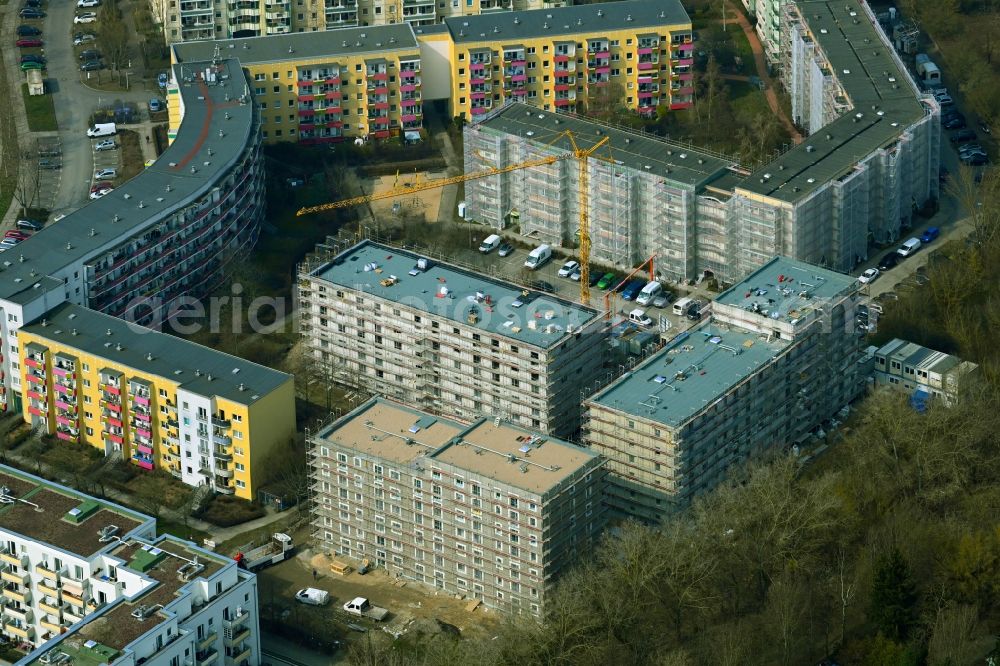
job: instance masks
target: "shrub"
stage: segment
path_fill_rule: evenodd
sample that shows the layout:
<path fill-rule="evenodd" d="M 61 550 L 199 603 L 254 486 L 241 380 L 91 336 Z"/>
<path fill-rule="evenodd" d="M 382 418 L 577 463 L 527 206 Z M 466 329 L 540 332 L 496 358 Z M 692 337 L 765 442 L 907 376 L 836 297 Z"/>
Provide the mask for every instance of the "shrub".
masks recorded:
<path fill-rule="evenodd" d="M 260 505 L 230 496 L 219 495 L 212 499 L 198 517 L 220 527 L 228 527 L 246 522 L 264 516 L 266 512 Z"/>

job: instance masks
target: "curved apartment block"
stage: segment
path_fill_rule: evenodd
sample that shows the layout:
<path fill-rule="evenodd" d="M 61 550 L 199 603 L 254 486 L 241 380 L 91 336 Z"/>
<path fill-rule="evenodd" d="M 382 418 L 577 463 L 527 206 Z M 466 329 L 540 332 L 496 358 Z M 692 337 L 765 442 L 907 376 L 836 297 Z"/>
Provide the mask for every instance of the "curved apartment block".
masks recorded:
<path fill-rule="evenodd" d="M 61 304 L 71 303 L 152 326 L 173 316 L 171 306 L 181 296 L 200 296 L 221 277 L 226 263 L 255 244 L 263 209 L 263 177 L 258 116 L 248 94 L 245 76 L 236 61 L 218 59 L 175 66 L 167 100 L 176 126 L 170 132 L 171 144 L 155 163 L 119 188 L 39 232 L 0 258 L 0 409 L 20 408 L 22 350 L 18 347 L 17 330 Z"/>

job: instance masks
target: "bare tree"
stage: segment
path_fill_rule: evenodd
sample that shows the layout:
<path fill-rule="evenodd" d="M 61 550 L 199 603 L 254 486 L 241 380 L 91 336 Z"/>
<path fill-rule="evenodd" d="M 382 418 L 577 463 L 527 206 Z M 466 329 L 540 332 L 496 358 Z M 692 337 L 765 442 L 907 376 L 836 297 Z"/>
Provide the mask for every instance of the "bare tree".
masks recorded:
<path fill-rule="evenodd" d="M 23 154 L 21 162 L 21 166 L 18 171 L 13 194 L 15 199 L 27 215 L 29 209 L 35 208 L 39 199 L 41 179 L 41 170 L 37 161 L 27 154 Z"/>

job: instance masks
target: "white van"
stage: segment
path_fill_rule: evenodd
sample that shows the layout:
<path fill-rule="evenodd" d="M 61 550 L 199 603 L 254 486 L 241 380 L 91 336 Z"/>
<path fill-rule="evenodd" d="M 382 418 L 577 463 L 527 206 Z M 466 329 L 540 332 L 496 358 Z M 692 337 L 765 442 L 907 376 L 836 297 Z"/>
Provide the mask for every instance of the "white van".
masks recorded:
<path fill-rule="evenodd" d="M 480 245 L 479 250 L 481 253 L 488 254 L 499 247 L 502 241 L 501 236 L 493 234 L 483 240 L 482 244 Z"/>
<path fill-rule="evenodd" d="M 645 285 L 636 299 L 636 303 L 639 305 L 649 305 L 663 290 L 662 284 L 658 281 L 654 280 L 649 282 Z"/>
<path fill-rule="evenodd" d="M 654 321 L 641 309 L 633 309 L 629 314 L 628 319 L 630 323 L 636 324 L 642 327 L 651 327 Z"/>
<path fill-rule="evenodd" d="M 687 310 L 694 301 L 694 299 L 687 297 L 677 300 L 673 305 L 672 311 L 674 315 L 683 316 L 686 314 Z"/>
<path fill-rule="evenodd" d="M 531 251 L 523 265 L 530 270 L 536 270 L 546 263 L 546 262 L 552 258 L 551 249 L 549 245 L 543 244 Z"/>
<path fill-rule="evenodd" d="M 917 238 L 910 238 L 903 243 L 901 247 L 896 250 L 898 254 L 903 257 L 908 257 L 915 253 L 922 246 L 921 241 Z"/>
<path fill-rule="evenodd" d="M 329 600 L 329 592 L 315 588 L 304 588 L 295 593 L 295 597 L 299 602 L 310 605 L 321 606 L 326 605 Z"/>
<path fill-rule="evenodd" d="M 87 130 L 87 137 L 99 137 L 115 135 L 117 130 L 116 129 L 116 123 L 98 123 Z"/>

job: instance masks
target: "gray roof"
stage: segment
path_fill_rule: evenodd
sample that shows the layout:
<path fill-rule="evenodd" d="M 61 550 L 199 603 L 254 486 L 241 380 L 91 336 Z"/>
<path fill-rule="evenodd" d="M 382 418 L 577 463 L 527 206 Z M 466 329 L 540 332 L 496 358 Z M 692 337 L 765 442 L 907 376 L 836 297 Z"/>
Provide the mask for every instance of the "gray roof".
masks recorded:
<path fill-rule="evenodd" d="M 578 146 L 583 149 L 591 147 L 607 135 L 609 143 L 594 153 L 595 158 L 610 158 L 632 169 L 651 173 L 690 187 L 697 187 L 725 172 L 727 168 L 735 165 L 735 161 L 695 148 L 636 133 L 570 114 L 550 112 L 522 103 L 510 103 L 472 127 L 485 127 L 496 131 L 519 136 L 532 136 L 533 143 L 540 147 L 551 145 L 566 151 L 573 150 L 567 137 L 552 143 L 558 134 L 567 130 L 572 132 Z"/>
<path fill-rule="evenodd" d="M 744 190 L 794 203 L 811 194 L 818 188 L 848 172 L 861 160 L 880 148 L 892 144 L 908 127 L 930 111 L 919 100 L 906 72 L 900 70 L 888 46 L 882 41 L 879 28 L 869 20 L 858 0 L 799 0 L 798 4 L 813 36 L 829 61 L 836 78 L 849 96 L 854 109 L 825 126 L 794 148 L 752 174 L 739 187 Z"/>
<path fill-rule="evenodd" d="M 188 390 L 206 396 L 219 396 L 238 403 L 249 405 L 290 380 L 292 376 L 255 363 L 108 315 L 76 305 L 65 304 L 46 313 L 45 318 L 24 326 L 22 330 L 71 348 L 133 368 L 142 373 L 156 375 L 178 383 Z"/>
<path fill-rule="evenodd" d="M 641 31 L 644 27 L 655 28 L 668 25 L 691 24 L 690 18 L 678 0 L 628 0 L 619 2 L 569 6 L 557 8 L 490 13 L 471 16 L 445 18 L 443 22 L 448 28 L 455 43 L 488 41 L 498 45 L 517 40 L 587 33 L 595 38 L 600 37 L 602 31 L 631 30 Z"/>
<path fill-rule="evenodd" d="M 737 384 L 773 360 L 791 343 L 787 340 L 776 339 L 769 341 L 763 336 L 728 327 L 718 327 L 707 321 L 679 335 L 645 362 L 593 397 L 588 402 L 678 429 L 721 397 Z"/>
<path fill-rule="evenodd" d="M 956 366 L 965 364 L 969 370 L 978 366 L 974 363 L 964 362 L 958 357 L 924 347 L 915 343 L 896 338 L 887 343 L 877 350 L 876 354 L 899 362 L 903 365 L 943 375 Z"/>
<path fill-rule="evenodd" d="M 855 278 L 788 257 L 776 256 L 745 278 L 720 294 L 714 299 L 714 303 L 750 310 L 756 307 L 762 315 L 794 323 L 805 323 L 810 319 L 809 315 L 828 300 L 838 300 L 859 288 L 859 284 Z"/>
<path fill-rule="evenodd" d="M 57 284 L 41 276 L 51 276 L 76 261 L 87 259 L 107 250 L 201 196 L 216 185 L 216 176 L 230 168 L 244 152 L 255 127 L 253 104 L 238 101 L 246 91 L 246 81 L 237 61 L 225 60 L 219 64 L 219 74 L 228 77 L 215 85 L 184 84 L 179 86 L 185 107 L 184 119 L 175 139 L 154 164 L 106 196 L 90 203 L 45 228 L 0 256 L 0 298 L 20 302 L 33 299 L 33 285 L 40 284 L 39 290 L 54 288 Z M 198 68 L 203 70 L 211 63 L 202 63 Z M 210 158 L 205 151 L 210 148 L 214 151 Z M 196 175 L 189 171 L 196 166 Z"/>
<path fill-rule="evenodd" d="M 527 291 L 524 287 L 444 263 L 432 262 L 426 271 L 419 271 L 414 267 L 420 255 L 364 240 L 313 271 L 311 275 L 325 281 L 369 294 L 469 326 L 542 348 L 550 348 L 566 339 L 568 326 L 577 330 L 600 317 L 599 311 L 550 295 Z M 469 322 L 469 312 L 478 312 L 478 322 Z M 396 277 L 396 283 L 386 286 L 381 283 Z M 477 300 L 477 293 L 485 297 Z"/>
<path fill-rule="evenodd" d="M 449 32 L 448 27 L 442 23 L 433 23 L 435 24 L 413 25 L 414 33 L 418 35 L 443 34 Z"/>
<path fill-rule="evenodd" d="M 348 27 L 331 30 L 222 40 L 211 40 L 177 43 L 172 46 L 177 62 L 211 59 L 217 48 L 222 57 L 238 58 L 241 63 L 248 64 L 289 61 L 299 61 L 310 58 L 322 58 L 365 53 L 382 54 L 401 49 L 412 51 L 419 48 L 410 24 L 405 22 L 380 26 Z"/>

